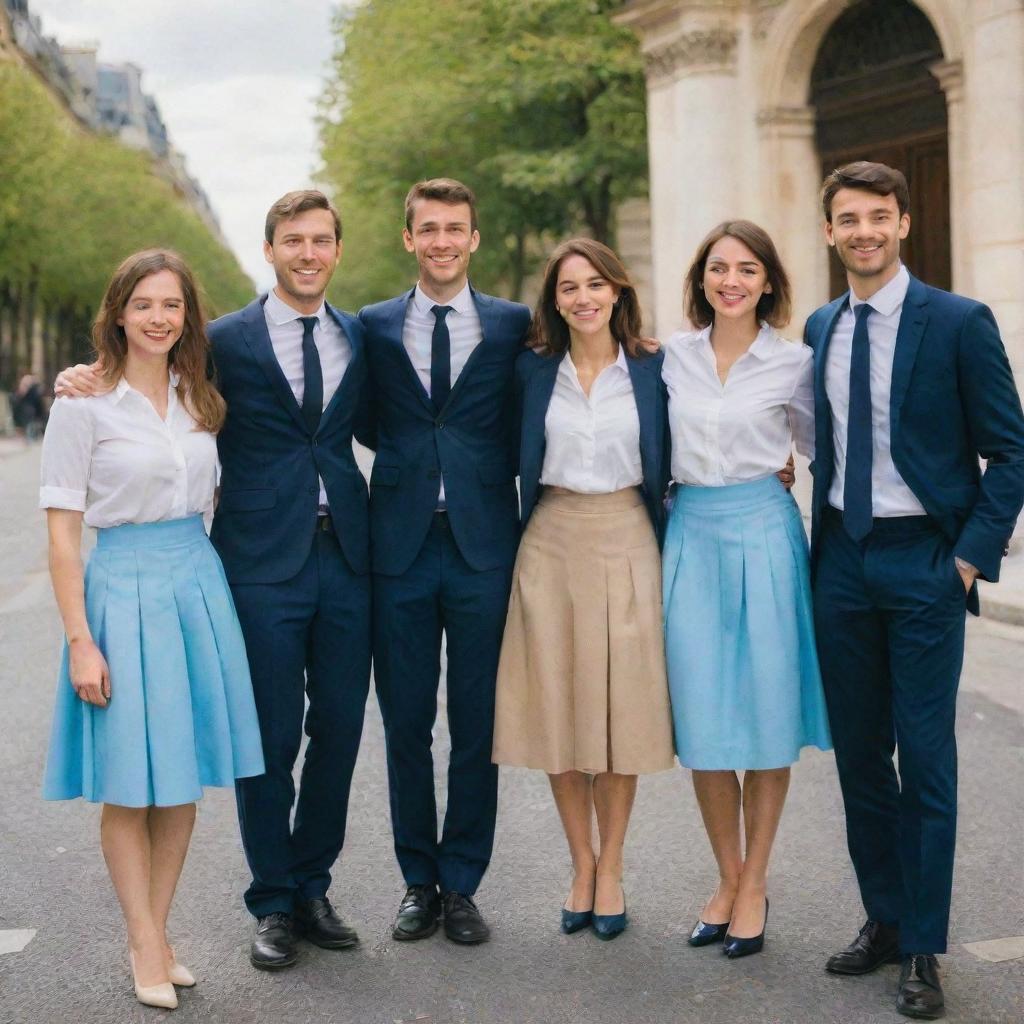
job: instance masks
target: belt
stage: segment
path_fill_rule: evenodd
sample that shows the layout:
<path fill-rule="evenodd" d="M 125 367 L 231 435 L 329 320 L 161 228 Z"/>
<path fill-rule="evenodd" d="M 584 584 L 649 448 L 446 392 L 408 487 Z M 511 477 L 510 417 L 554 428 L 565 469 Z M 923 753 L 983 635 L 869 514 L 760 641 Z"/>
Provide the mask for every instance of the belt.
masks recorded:
<path fill-rule="evenodd" d="M 329 533 L 333 531 L 333 525 L 332 518 L 329 512 L 322 512 L 318 514 L 317 519 L 316 530 Z"/>
<path fill-rule="evenodd" d="M 906 534 L 939 530 L 939 524 L 929 515 L 906 515 L 908 516 L 872 517 L 872 532 L 879 535 Z M 827 503 L 823 511 L 823 518 L 840 526 L 843 524 L 843 511 Z"/>

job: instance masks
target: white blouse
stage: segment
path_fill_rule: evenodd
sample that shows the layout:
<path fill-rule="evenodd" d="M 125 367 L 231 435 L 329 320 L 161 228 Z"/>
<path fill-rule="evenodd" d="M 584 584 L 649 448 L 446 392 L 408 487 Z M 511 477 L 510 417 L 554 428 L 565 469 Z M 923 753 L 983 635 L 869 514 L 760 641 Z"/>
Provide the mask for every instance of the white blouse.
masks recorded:
<path fill-rule="evenodd" d="M 639 419 L 625 353 L 620 345 L 617 361 L 604 368 L 594 381 L 588 397 L 580 384 L 574 363 L 567 351 L 560 364 L 545 420 L 546 447 L 540 484 L 557 486 L 580 493 L 606 493 L 641 484 L 643 480 L 639 438 Z"/>
<path fill-rule="evenodd" d="M 719 380 L 708 327 L 698 332 L 681 332 L 672 336 L 667 345 L 662 374 L 669 393 L 669 413 L 672 443 L 671 475 L 677 483 L 704 486 L 723 486 L 762 478 L 778 472 L 787 463 L 794 441 L 800 453 L 812 458 L 814 433 L 813 352 L 804 344 L 785 340 L 765 323 L 748 351 L 732 365 L 724 385 Z"/>
<path fill-rule="evenodd" d="M 177 519 L 198 513 L 211 520 L 218 467 L 215 435 L 199 429 L 176 391 L 177 378 L 173 374 L 169 387 L 166 420 L 162 420 L 149 400 L 121 379 L 110 393 L 84 398 L 57 398 L 51 410 L 42 448 L 40 507 L 84 511 L 84 523 L 94 528 Z"/>

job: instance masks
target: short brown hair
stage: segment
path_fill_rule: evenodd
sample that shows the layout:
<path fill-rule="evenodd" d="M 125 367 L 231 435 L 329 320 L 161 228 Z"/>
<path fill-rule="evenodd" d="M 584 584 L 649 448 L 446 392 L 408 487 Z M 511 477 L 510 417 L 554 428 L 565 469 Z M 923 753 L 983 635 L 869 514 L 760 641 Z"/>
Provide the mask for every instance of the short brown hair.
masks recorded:
<path fill-rule="evenodd" d="M 469 187 L 454 179 L 442 177 L 420 181 L 413 185 L 407 194 L 405 202 L 405 228 L 411 232 L 416 203 L 421 200 L 436 200 L 452 205 L 465 203 L 469 205 L 471 217 L 470 231 L 477 231 L 477 215 L 475 194 Z"/>
<path fill-rule="evenodd" d="M 908 212 L 910 203 L 909 188 L 904 174 L 899 170 L 877 162 L 857 161 L 833 170 L 824 180 L 821 193 L 822 208 L 826 221 L 831 223 L 833 199 L 839 190 L 844 188 L 865 190 L 879 196 L 894 195 L 897 201 L 900 218 Z"/>
<path fill-rule="evenodd" d="M 714 310 L 702 287 L 706 263 L 712 247 L 723 238 L 732 237 L 744 244 L 764 266 L 770 291 L 762 295 L 757 304 L 756 317 L 779 329 L 789 322 L 792 305 L 790 283 L 773 241 L 764 229 L 750 221 L 741 219 L 725 221 L 716 226 L 701 243 L 684 279 L 684 302 L 686 316 L 694 326 L 704 328 L 714 321 Z"/>
<path fill-rule="evenodd" d="M 278 224 L 310 210 L 321 209 L 330 212 L 334 220 L 335 240 L 340 241 L 342 237 L 342 227 L 339 213 L 328 197 L 319 190 L 305 189 L 288 192 L 272 205 L 267 214 L 265 224 L 265 238 L 268 244 L 273 245 L 275 231 Z"/>
<path fill-rule="evenodd" d="M 556 291 L 560 266 L 569 256 L 578 255 L 587 260 L 602 277 L 620 291 L 609 324 L 613 338 L 620 344 L 624 345 L 631 356 L 638 357 L 648 352 L 641 334 L 642 324 L 641 310 L 634 286 L 622 261 L 609 247 L 598 241 L 582 237 L 568 240 L 558 245 L 551 255 L 544 272 L 542 286 L 527 339 L 527 345 L 543 355 L 561 355 L 568 350 L 570 342 L 569 328 L 558 310 Z"/>

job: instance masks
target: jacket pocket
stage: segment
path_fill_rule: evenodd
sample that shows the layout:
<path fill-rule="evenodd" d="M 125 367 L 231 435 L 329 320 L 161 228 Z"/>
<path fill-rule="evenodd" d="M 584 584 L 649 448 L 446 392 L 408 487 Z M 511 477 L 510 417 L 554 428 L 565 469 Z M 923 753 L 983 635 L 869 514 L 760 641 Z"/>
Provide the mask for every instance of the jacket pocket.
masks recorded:
<path fill-rule="evenodd" d="M 220 495 L 217 510 L 221 512 L 241 512 L 267 510 L 275 507 L 277 503 L 277 491 L 273 488 L 263 488 L 259 489 L 246 489 L 222 491 Z"/>
<path fill-rule="evenodd" d="M 370 481 L 371 486 L 396 486 L 398 482 L 400 473 L 399 467 L 389 466 L 382 466 L 375 462 L 372 467 Z"/>

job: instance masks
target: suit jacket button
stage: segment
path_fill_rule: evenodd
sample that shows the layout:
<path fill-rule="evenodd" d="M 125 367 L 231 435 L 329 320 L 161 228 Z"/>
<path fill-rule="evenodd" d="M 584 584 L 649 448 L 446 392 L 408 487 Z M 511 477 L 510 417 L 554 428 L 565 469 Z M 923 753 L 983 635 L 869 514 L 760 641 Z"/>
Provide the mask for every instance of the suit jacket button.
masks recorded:
<path fill-rule="evenodd" d="M 445 425 L 446 425 L 444 421 L 437 421 L 436 425 L 437 425 L 438 429 L 444 429 Z"/>

